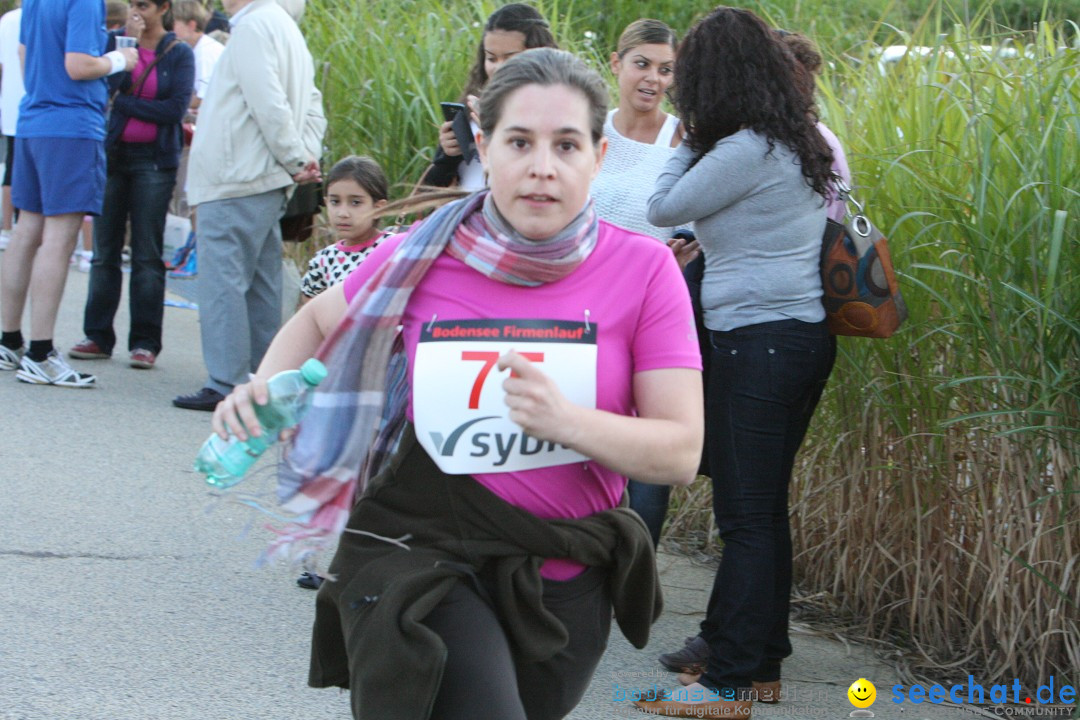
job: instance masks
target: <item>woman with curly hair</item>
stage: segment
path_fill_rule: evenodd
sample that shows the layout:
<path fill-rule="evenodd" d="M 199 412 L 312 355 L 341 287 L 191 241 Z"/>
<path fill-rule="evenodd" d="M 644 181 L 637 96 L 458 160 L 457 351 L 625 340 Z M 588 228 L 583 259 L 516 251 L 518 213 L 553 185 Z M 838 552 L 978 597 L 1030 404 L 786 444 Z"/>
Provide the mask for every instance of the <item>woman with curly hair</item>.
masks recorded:
<path fill-rule="evenodd" d="M 688 137 L 667 164 L 649 201 L 649 222 L 669 226 L 692 221 L 706 261 L 701 296 L 711 362 L 706 387 L 706 452 L 713 482 L 714 512 L 724 551 L 701 630 L 683 649 L 660 658 L 671 669 L 701 674 L 700 685 L 691 676 L 688 696 L 643 703 L 650 712 L 689 717 L 711 704 L 726 715 L 748 716 L 751 698 L 774 703 L 779 694 L 781 661 L 792 652 L 787 630 L 792 561 L 787 492 L 795 457 L 835 360 L 835 343 L 825 325 L 818 265 L 831 175 L 832 152 L 817 129 L 813 97 L 805 91 L 805 72 L 771 28 L 750 11 L 719 6 L 693 28 L 679 48 L 675 68 L 676 110 L 689 129 Z"/>

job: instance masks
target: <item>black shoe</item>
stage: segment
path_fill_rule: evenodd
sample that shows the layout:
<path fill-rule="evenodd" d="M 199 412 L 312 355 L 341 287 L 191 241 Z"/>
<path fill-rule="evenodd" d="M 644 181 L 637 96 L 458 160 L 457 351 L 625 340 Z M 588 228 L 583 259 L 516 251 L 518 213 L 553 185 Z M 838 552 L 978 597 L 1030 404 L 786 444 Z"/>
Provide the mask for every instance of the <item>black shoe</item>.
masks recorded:
<path fill-rule="evenodd" d="M 305 589 L 318 590 L 324 580 L 322 577 L 315 573 L 309 572 L 304 572 L 297 580 L 297 585 Z"/>
<path fill-rule="evenodd" d="M 705 639 L 698 635 L 686 639 L 684 647 L 677 651 L 660 655 L 658 660 L 668 670 L 674 672 L 699 674 L 703 673 L 710 656 L 710 649 Z"/>
<path fill-rule="evenodd" d="M 194 394 L 177 396 L 172 402 L 174 406 L 179 408 L 213 412 L 217 404 L 223 400 L 225 396 L 211 388 L 204 387 Z"/>

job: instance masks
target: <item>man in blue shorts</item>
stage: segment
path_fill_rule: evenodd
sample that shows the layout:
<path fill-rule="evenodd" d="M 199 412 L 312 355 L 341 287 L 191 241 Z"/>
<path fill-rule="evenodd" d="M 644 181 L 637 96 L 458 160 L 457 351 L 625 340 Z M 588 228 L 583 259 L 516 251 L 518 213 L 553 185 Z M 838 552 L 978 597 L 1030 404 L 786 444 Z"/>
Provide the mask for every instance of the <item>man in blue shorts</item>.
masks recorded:
<path fill-rule="evenodd" d="M 12 204 L 20 210 L 19 221 L 0 268 L 0 370 L 17 370 L 16 378 L 27 383 L 83 388 L 94 387 L 95 376 L 74 371 L 53 347 L 53 333 L 71 256 L 84 215 L 101 212 L 105 185 L 104 118 L 107 99 L 105 76 L 133 69 L 139 56 L 133 47 L 104 53 L 108 37 L 104 25 L 103 0 L 24 0 L 19 49 L 25 53 L 25 95 L 21 104 L 15 146 L 15 172 L 12 183 Z M 31 300 L 30 345 L 24 348 L 21 321 L 28 294 Z"/>

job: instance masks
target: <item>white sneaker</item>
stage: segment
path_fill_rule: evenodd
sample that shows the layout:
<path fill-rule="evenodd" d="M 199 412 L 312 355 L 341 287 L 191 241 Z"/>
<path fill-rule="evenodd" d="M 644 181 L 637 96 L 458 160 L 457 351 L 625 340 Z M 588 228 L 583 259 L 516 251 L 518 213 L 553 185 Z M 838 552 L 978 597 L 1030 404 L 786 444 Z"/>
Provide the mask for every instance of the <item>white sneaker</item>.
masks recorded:
<path fill-rule="evenodd" d="M 16 350 L 12 350 L 0 344 L 0 370 L 18 370 L 20 361 L 25 352 L 25 347 L 21 347 Z"/>
<path fill-rule="evenodd" d="M 6 249 L 11 239 L 12 234 L 12 230 L 0 230 L 0 250 Z"/>
<path fill-rule="evenodd" d="M 75 388 L 95 388 L 96 379 L 93 375 L 77 372 L 68 365 L 55 349 L 50 352 L 45 360 L 41 362 L 35 362 L 25 355 L 21 358 L 20 366 L 15 378 L 23 382 L 34 384 L 52 385 Z"/>
<path fill-rule="evenodd" d="M 78 258 L 76 268 L 79 272 L 88 273 L 90 270 L 92 257 L 93 255 L 92 251 L 78 250 L 77 249 L 76 254 Z"/>

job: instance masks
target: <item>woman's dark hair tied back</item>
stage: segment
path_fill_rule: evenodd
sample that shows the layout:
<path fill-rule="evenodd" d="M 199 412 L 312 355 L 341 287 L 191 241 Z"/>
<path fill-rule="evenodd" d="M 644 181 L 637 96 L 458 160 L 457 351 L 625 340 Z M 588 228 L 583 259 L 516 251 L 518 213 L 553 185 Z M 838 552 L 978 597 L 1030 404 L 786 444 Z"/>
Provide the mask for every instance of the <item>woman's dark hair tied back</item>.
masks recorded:
<path fill-rule="evenodd" d="M 492 31 L 519 32 L 524 36 L 524 48 L 528 49 L 544 47 L 557 48 L 557 44 L 547 21 L 537 9 L 524 3 L 512 3 L 495 10 L 488 18 L 484 27 L 485 34 Z M 464 102 L 468 95 L 477 95 L 489 80 L 485 67 L 485 50 L 482 36 L 469 77 L 459 101 Z"/>
<path fill-rule="evenodd" d="M 529 5 L 522 3 L 512 3 L 501 7 L 490 15 L 485 26 L 485 31 L 497 30 L 510 31 L 518 31 L 527 34 L 530 29 L 535 28 L 549 29 L 549 24 L 539 11 Z"/>
<path fill-rule="evenodd" d="M 174 30 L 175 23 L 173 9 L 173 4 L 171 0 L 150 0 L 159 8 L 167 3 L 169 7 L 162 17 L 162 23 L 163 29 L 170 32 Z"/>
<path fill-rule="evenodd" d="M 644 18 L 635 21 L 628 25 L 621 34 L 617 44 L 616 53 L 620 59 L 631 49 L 642 45 L 667 45 L 674 49 L 678 46 L 678 38 L 674 31 L 666 24 L 659 20 Z"/>

